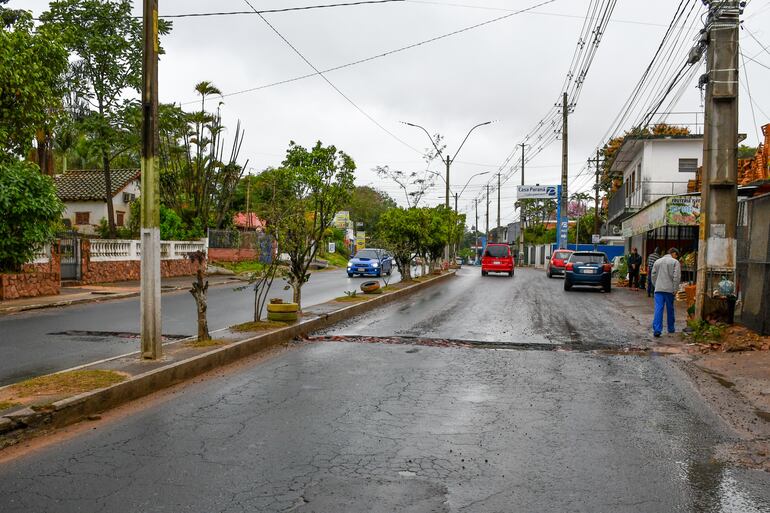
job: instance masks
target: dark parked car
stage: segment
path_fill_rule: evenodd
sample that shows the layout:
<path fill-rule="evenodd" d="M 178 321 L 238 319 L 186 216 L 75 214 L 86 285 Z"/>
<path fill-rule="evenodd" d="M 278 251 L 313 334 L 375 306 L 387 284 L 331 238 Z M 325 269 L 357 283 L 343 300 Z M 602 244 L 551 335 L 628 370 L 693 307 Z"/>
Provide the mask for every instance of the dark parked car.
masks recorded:
<path fill-rule="evenodd" d="M 546 271 L 548 278 L 551 278 L 555 275 L 564 275 L 566 263 L 573 251 L 565 249 L 561 249 L 556 251 L 550 256 Z"/>
<path fill-rule="evenodd" d="M 506 244 L 488 244 L 482 257 L 481 268 L 481 272 L 482 276 L 486 276 L 490 272 L 505 273 L 512 277 L 514 274 L 514 262 L 510 247 Z"/>
<path fill-rule="evenodd" d="M 366 248 L 358 251 L 349 261 L 347 267 L 347 273 L 350 278 L 356 275 L 372 275 L 376 276 L 389 275 L 392 273 L 393 261 L 392 257 L 389 253 L 382 249 L 372 248 Z"/>
<path fill-rule="evenodd" d="M 611 292 L 611 281 L 612 267 L 605 253 L 601 252 L 582 251 L 578 251 L 571 254 L 565 266 L 565 273 L 564 290 L 568 291 L 572 289 L 573 285 L 598 286 L 602 287 L 605 292 Z"/>

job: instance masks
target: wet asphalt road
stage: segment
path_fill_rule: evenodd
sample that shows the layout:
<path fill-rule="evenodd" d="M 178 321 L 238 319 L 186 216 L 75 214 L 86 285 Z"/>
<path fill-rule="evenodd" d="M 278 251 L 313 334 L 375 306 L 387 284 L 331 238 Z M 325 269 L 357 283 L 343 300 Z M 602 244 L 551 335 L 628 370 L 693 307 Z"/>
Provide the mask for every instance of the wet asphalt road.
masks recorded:
<path fill-rule="evenodd" d="M 25 312 L 0 317 L 0 386 L 28 378 L 139 350 L 138 336 L 115 336 L 113 332 L 139 333 L 139 298 L 132 298 Z M 212 287 L 208 293 L 208 314 L 210 331 L 217 330 L 235 324 L 250 321 L 253 317 L 253 289 L 235 290 L 244 282 L 236 282 L 232 285 Z M 197 327 L 195 301 L 187 291 L 181 291 L 161 295 L 164 335 L 193 335 Z M 343 270 L 314 272 L 303 290 L 303 305 L 313 305 L 343 295 L 345 290 L 356 289 L 364 279 L 360 277 L 348 278 Z M 270 296 L 291 299 L 291 291 L 283 290 L 284 282 L 276 279 Z M 398 274 L 394 273 L 392 283 L 399 280 Z M 89 333 L 66 334 L 72 331 Z"/>
<path fill-rule="evenodd" d="M 770 512 L 770 475 L 761 472 L 735 468 L 717 458 L 716 450 L 736 439 L 705 407 L 676 368 L 665 357 L 617 355 L 573 346 L 571 350 L 550 350 L 548 346 L 578 339 L 584 347 L 615 347 L 646 338 L 645 330 L 624 317 L 622 294 L 563 293 L 560 281 L 548 281 L 540 271 L 519 270 L 515 278 L 481 278 L 475 269 L 464 269 L 450 284 L 435 287 L 330 331 L 333 335 L 397 335 L 475 340 L 542 343 L 537 349 L 485 349 L 386 344 L 376 341 L 304 342 L 272 359 L 231 369 L 227 374 L 188 386 L 120 421 L 94 423 L 91 431 L 7 463 L 0 468 L 0 511 L 93 512 L 542 512 Z M 576 317 L 574 321 L 555 323 L 559 312 Z M 484 308 L 470 304 L 482 300 Z"/>

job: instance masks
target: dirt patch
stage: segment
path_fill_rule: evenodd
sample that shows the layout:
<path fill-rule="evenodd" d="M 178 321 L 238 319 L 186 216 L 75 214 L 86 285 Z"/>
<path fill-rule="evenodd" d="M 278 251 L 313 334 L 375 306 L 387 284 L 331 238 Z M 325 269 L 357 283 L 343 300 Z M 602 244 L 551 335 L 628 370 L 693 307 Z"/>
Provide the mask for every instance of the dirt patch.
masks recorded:
<path fill-rule="evenodd" d="M 277 329 L 286 327 L 289 323 L 280 322 L 278 321 L 263 320 L 261 321 L 253 321 L 233 326 L 229 328 L 231 331 L 238 332 L 253 332 Z"/>
<path fill-rule="evenodd" d="M 22 404 L 16 402 L 10 401 L 0 401 L 0 411 L 1 411 L 13 408 L 21 405 Z"/>
<path fill-rule="evenodd" d="M 35 396 L 43 396 L 65 394 L 77 394 L 106 387 L 126 380 L 128 376 L 126 374 L 113 371 L 101 370 L 76 370 L 32 378 L 10 386 L 7 390 L 20 398 Z"/>
<path fill-rule="evenodd" d="M 233 341 L 229 340 L 223 339 L 208 339 L 206 340 L 196 340 L 188 342 L 184 344 L 186 347 L 199 348 L 204 348 L 215 347 L 228 344 Z"/>
<path fill-rule="evenodd" d="M 686 340 L 693 342 L 691 345 L 693 352 L 705 353 L 724 352 L 765 351 L 770 351 L 770 336 L 762 336 L 740 325 L 721 327 L 719 336 L 704 340 L 692 340 L 692 336 L 684 335 Z"/>
<path fill-rule="evenodd" d="M 333 299 L 338 302 L 348 302 L 352 303 L 366 301 L 372 298 L 372 296 L 368 296 L 364 294 L 357 294 L 354 296 L 343 296 Z"/>

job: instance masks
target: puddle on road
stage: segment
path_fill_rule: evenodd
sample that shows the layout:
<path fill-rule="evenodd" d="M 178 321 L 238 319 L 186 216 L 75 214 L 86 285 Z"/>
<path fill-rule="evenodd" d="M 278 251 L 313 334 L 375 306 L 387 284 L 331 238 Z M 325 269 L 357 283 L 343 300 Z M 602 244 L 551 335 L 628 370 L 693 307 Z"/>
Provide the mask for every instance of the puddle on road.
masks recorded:
<path fill-rule="evenodd" d="M 66 330 L 68 331 L 51 332 L 46 335 L 76 337 L 87 337 L 97 339 L 117 338 L 126 339 L 136 339 L 140 338 L 140 334 L 136 332 L 104 331 L 80 330 Z M 162 337 L 165 340 L 179 340 L 190 337 L 189 335 L 173 334 L 163 334 Z"/>

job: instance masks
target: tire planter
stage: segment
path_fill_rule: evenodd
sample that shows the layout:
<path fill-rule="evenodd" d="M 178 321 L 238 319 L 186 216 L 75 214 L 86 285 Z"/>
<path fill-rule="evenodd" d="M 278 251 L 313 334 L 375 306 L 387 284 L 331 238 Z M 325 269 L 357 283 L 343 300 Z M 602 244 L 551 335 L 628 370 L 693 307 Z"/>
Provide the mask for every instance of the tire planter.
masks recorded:
<path fill-rule="evenodd" d="M 291 322 L 296 321 L 298 317 L 298 312 L 272 312 L 268 311 L 267 318 L 272 321 Z"/>
<path fill-rule="evenodd" d="M 277 313 L 289 313 L 298 311 L 298 304 L 294 303 L 271 303 L 267 305 L 267 311 Z"/>
<path fill-rule="evenodd" d="M 379 289 L 380 287 L 380 282 L 376 280 L 372 281 L 369 281 L 365 282 L 360 285 L 360 289 L 365 293 L 370 293 L 375 291 Z"/>

